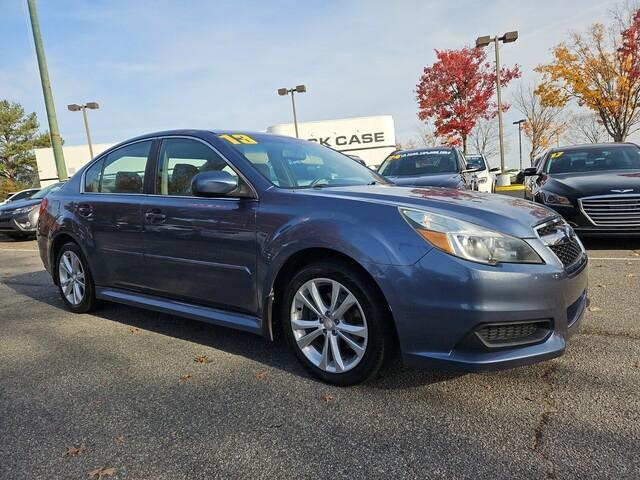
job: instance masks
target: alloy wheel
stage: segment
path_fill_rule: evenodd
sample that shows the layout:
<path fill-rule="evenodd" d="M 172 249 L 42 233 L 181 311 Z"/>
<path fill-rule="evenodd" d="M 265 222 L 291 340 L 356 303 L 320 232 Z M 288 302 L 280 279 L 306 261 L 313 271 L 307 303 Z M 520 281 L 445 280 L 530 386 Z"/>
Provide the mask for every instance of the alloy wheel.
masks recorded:
<path fill-rule="evenodd" d="M 339 282 L 326 278 L 315 278 L 304 283 L 297 291 L 292 302 L 290 314 L 290 322 L 296 345 L 308 360 L 319 369 L 331 373 L 341 373 L 349 371 L 358 365 L 364 356 L 367 347 L 368 331 L 366 318 L 362 308 L 353 293 Z"/>
<path fill-rule="evenodd" d="M 60 285 L 63 294 L 66 299 L 71 305 L 76 306 L 80 304 L 84 298 L 86 289 L 85 282 L 85 275 L 81 260 L 74 252 L 67 250 L 60 257 L 58 268 L 58 272 Z"/>

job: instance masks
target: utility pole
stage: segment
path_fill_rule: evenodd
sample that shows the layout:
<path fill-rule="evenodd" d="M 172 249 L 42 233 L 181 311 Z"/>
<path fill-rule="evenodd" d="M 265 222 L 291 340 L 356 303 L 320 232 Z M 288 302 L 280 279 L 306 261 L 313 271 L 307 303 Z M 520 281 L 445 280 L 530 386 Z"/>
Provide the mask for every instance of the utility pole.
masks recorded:
<path fill-rule="evenodd" d="M 66 180 L 68 176 L 63 154 L 62 143 L 57 121 L 54 103 L 51 88 L 46 60 L 36 8 L 35 0 L 27 0 L 38 64 L 46 109 L 50 135 L 54 156 L 58 178 L 60 180 Z"/>
<path fill-rule="evenodd" d="M 521 171 L 522 169 L 522 137 L 521 130 L 522 124 L 526 122 L 526 119 L 521 119 L 512 123 L 515 125 L 518 125 L 519 148 L 519 167 Z"/>
<path fill-rule="evenodd" d="M 298 124 L 294 97 L 295 93 L 302 93 L 306 92 L 306 85 L 299 85 L 295 87 L 290 89 L 286 88 L 279 88 L 277 91 L 279 96 L 285 96 L 291 94 L 292 105 L 294 124 L 296 138 L 299 138 Z"/>
<path fill-rule="evenodd" d="M 86 110 L 89 109 L 98 109 L 100 105 L 96 102 L 89 102 L 82 105 L 75 104 L 71 104 L 67 106 L 69 111 L 82 111 L 84 124 L 85 129 L 88 143 L 88 146 L 90 154 L 90 159 L 94 158 L 93 148 L 92 143 Z"/>

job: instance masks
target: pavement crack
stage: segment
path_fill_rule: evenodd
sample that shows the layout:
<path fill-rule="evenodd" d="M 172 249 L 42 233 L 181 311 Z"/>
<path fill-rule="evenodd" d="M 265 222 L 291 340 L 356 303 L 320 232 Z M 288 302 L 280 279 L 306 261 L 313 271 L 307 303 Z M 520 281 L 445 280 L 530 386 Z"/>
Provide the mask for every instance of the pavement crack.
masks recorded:
<path fill-rule="evenodd" d="M 612 332 L 604 330 L 596 330 L 584 329 L 579 332 L 579 334 L 584 335 L 602 336 L 609 337 L 620 338 L 624 338 L 634 340 L 640 340 L 640 334 L 631 333 L 625 332 Z"/>
<path fill-rule="evenodd" d="M 546 366 L 541 378 L 543 382 L 542 399 L 543 410 L 541 414 L 538 422 L 534 430 L 534 438 L 532 447 L 533 451 L 538 452 L 549 465 L 549 469 L 545 478 L 551 479 L 555 478 L 554 466 L 542 449 L 546 427 L 548 426 L 551 416 L 557 412 L 556 404 L 552 394 L 554 387 L 555 374 L 557 370 L 557 364 L 554 362 Z"/>

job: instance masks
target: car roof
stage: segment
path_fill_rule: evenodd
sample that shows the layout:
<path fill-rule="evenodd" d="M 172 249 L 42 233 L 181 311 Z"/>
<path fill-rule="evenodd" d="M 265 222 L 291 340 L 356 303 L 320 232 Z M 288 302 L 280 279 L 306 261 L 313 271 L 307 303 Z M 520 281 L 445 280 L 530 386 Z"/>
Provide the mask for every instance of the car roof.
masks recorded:
<path fill-rule="evenodd" d="M 615 143 L 613 142 L 608 142 L 604 143 L 598 143 L 580 144 L 561 147 L 556 147 L 549 149 L 548 153 L 551 152 L 563 151 L 580 150 L 593 150 L 606 148 L 608 149 L 615 148 L 619 148 L 631 146 L 634 147 L 639 148 L 638 145 L 632 142 Z"/>

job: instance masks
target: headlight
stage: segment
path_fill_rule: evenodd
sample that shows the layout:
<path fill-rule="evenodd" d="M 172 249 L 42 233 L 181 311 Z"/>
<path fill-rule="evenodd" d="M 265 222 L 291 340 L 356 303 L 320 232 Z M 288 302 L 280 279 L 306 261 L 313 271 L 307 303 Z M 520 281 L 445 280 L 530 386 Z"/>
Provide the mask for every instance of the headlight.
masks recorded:
<path fill-rule="evenodd" d="M 547 192 L 541 192 L 543 199 L 543 203 L 547 205 L 564 206 L 572 206 L 571 201 L 564 196 L 551 193 Z"/>
<path fill-rule="evenodd" d="M 27 207 L 23 207 L 12 211 L 11 213 L 14 215 L 18 215 L 31 212 L 34 209 L 39 207 L 40 206 L 36 204 L 36 205 L 29 206 Z"/>
<path fill-rule="evenodd" d="M 475 262 L 492 265 L 499 263 L 543 263 L 539 256 L 528 243 L 523 240 L 494 231 L 454 218 L 419 210 L 400 208 L 400 213 L 419 234 L 437 248 L 452 255 Z"/>

